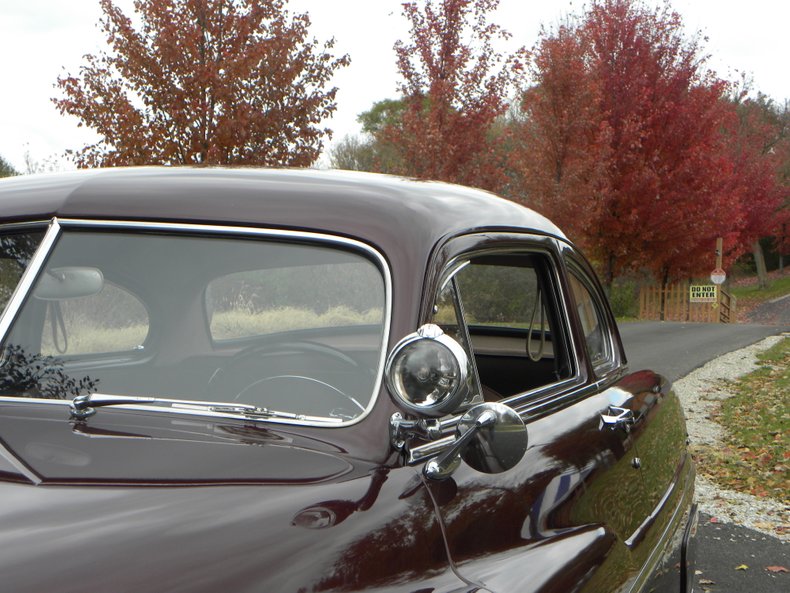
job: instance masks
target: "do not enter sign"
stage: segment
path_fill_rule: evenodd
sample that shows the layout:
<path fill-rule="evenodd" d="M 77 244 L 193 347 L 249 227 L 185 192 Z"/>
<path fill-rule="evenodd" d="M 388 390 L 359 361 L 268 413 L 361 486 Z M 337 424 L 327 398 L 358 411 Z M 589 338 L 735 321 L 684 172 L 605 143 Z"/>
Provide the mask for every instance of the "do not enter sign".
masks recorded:
<path fill-rule="evenodd" d="M 723 284 L 726 279 L 726 274 L 724 270 L 720 268 L 715 268 L 712 272 L 710 276 L 711 280 L 714 284 L 719 285 Z"/>

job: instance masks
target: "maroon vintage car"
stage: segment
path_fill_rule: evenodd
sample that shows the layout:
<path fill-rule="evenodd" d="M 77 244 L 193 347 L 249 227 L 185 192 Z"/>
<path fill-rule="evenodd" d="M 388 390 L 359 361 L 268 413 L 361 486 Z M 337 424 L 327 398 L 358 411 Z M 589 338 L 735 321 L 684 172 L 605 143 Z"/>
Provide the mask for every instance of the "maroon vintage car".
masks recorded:
<path fill-rule="evenodd" d="M 11 592 L 471 592 L 689 592 L 693 567 L 693 469 L 679 401 L 664 378 L 647 370 L 629 371 L 614 319 L 590 266 L 552 223 L 526 208 L 483 192 L 444 184 L 340 172 L 143 168 L 9 179 L 0 182 L 0 515 L 0 589 Z"/>

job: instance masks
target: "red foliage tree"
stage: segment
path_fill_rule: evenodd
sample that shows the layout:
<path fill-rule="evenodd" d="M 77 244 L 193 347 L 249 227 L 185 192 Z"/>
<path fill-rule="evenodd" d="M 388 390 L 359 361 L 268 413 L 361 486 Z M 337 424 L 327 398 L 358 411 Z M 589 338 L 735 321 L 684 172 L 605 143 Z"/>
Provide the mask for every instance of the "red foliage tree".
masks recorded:
<path fill-rule="evenodd" d="M 566 22 L 550 35 L 543 29 L 541 42 L 533 51 L 529 74 L 534 84 L 523 93 L 521 100 L 522 118 L 514 123 L 515 146 L 510 155 L 510 166 L 520 180 L 514 191 L 528 197 L 529 205 L 545 213 L 562 225 L 567 234 L 577 237 L 585 236 L 589 221 L 599 219 L 608 187 L 607 168 L 609 161 L 609 128 L 601 110 L 601 82 L 588 74 L 585 58 L 585 47 L 575 28 Z"/>
<path fill-rule="evenodd" d="M 780 171 L 787 143 L 788 122 L 769 98 L 759 93 L 753 98 L 747 98 L 745 89 L 732 105 L 736 115 L 728 136 L 734 170 L 731 191 L 739 196 L 744 216 L 744 222 L 741 239 L 744 245 L 752 249 L 761 287 L 767 286 L 767 272 L 762 248 L 758 239 L 768 236 L 782 237 L 782 224 L 788 221 L 788 213 L 782 211 L 784 199 L 787 195 L 787 187 L 783 185 Z"/>
<path fill-rule="evenodd" d="M 417 2 L 403 2 L 403 12 L 411 25 L 409 43 L 397 42 L 395 46 L 398 68 L 403 80 L 399 88 L 406 104 L 400 122 L 386 125 L 377 135 L 377 140 L 398 148 L 397 173 L 423 178 L 442 180 L 493 189 L 503 183 L 504 173 L 490 137 L 494 122 L 507 109 L 506 98 L 509 87 L 518 77 L 522 69 L 521 53 L 508 57 L 494 49 L 493 42 L 510 37 L 502 28 L 488 21 L 488 15 L 497 8 L 499 0 L 428 0 L 419 6 Z"/>
<path fill-rule="evenodd" d="M 136 0 L 134 5 L 140 24 L 138 28 L 111 0 L 100 0 L 103 13 L 101 24 L 111 50 L 97 55 L 87 55 L 78 76 L 64 76 L 56 82 L 63 96 L 52 99 L 61 113 L 79 117 L 80 124 L 94 129 L 102 139 L 72 154 L 80 167 L 155 164 L 240 164 L 306 166 L 316 161 L 322 148 L 322 138 L 330 132 L 319 124 L 335 110 L 335 88 L 325 88 L 336 69 L 348 63 L 348 57 L 332 57 L 333 39 L 321 45 L 314 39 L 308 39 L 309 19 L 307 14 L 290 15 L 285 7 L 288 0 Z"/>
<path fill-rule="evenodd" d="M 534 50 L 537 86 L 526 94 L 524 102 L 532 143 L 560 146 L 570 166 L 562 170 L 582 173 L 557 184 L 557 169 L 530 166 L 529 173 L 552 181 L 526 183 L 549 214 L 575 230 L 575 238 L 590 250 L 603 271 L 604 280 L 609 285 L 617 274 L 630 269 L 647 268 L 663 282 L 711 267 L 716 237 L 724 236 L 727 245 L 737 244 L 743 217 L 736 194 L 726 191 L 733 167 L 721 131 L 731 114 L 724 100 L 728 85 L 705 71 L 698 36 L 685 37 L 680 17 L 666 5 L 652 10 L 636 0 L 595 0 L 582 18 L 568 23 L 556 33 L 544 32 Z M 544 83 L 563 92 L 540 89 Z"/>

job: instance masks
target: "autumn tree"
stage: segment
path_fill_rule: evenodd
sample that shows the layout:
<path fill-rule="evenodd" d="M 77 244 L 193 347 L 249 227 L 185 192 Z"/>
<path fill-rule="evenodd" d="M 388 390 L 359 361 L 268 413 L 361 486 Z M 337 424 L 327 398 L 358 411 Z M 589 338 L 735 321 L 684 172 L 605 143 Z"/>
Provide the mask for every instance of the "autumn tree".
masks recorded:
<path fill-rule="evenodd" d="M 11 164 L 6 161 L 1 155 L 0 158 L 0 177 L 7 177 L 17 175 L 17 171 L 13 168 Z"/>
<path fill-rule="evenodd" d="M 731 191 L 739 196 L 744 216 L 741 240 L 750 247 L 755 261 L 760 287 L 767 287 L 767 272 L 760 238 L 770 236 L 780 236 L 781 209 L 786 188 L 783 188 L 780 173 L 782 145 L 787 135 L 787 122 L 783 120 L 772 100 L 759 92 L 754 98 L 747 95 L 747 90 L 743 90 L 733 98 L 733 108 L 736 114 L 732 127 L 727 131 L 734 169 Z"/>
<path fill-rule="evenodd" d="M 509 159 L 510 168 L 521 178 L 514 191 L 516 199 L 525 199 L 530 206 L 547 214 L 561 224 L 571 236 L 584 237 L 589 229 L 588 222 L 602 216 L 601 208 L 608 189 L 607 167 L 611 150 L 608 126 L 602 111 L 602 83 L 589 74 L 586 58 L 586 46 L 572 22 L 565 22 L 550 34 L 545 28 L 541 30 L 541 42 L 533 49 L 529 72 L 532 84 L 522 95 L 520 104 L 521 116 L 513 120 L 515 143 Z"/>
<path fill-rule="evenodd" d="M 443 180 L 492 189 L 502 182 L 502 170 L 495 157 L 495 147 L 490 137 L 492 125 L 505 110 L 508 90 L 521 73 L 521 52 L 508 57 L 494 48 L 495 42 L 510 37 L 501 27 L 489 21 L 489 15 L 497 8 L 499 0 L 427 0 L 423 2 L 403 2 L 403 13 L 410 23 L 410 39 L 394 44 L 401 80 L 399 88 L 404 105 L 402 115 L 397 121 L 391 121 L 373 133 L 378 141 L 397 147 L 399 154 L 395 172 L 416 177 Z"/>
<path fill-rule="evenodd" d="M 396 173 L 403 170 L 402 149 L 382 132 L 389 127 L 400 127 L 406 103 L 399 99 L 385 99 L 374 102 L 370 109 L 360 114 L 356 120 L 362 125 L 362 134 L 347 135 L 329 150 L 330 165 L 335 168 L 386 173 Z"/>
<path fill-rule="evenodd" d="M 310 21 L 308 14 L 291 15 L 286 9 L 287 0 L 134 0 L 135 22 L 109 0 L 99 0 L 103 13 L 100 23 L 110 49 L 97 55 L 88 55 L 77 76 L 67 75 L 56 80 L 61 96 L 52 99 L 61 113 L 79 117 L 80 124 L 96 130 L 101 140 L 72 153 L 80 167 L 155 164 L 238 164 L 306 166 L 317 160 L 329 131 L 320 123 L 334 112 L 336 88 L 327 88 L 334 71 L 350 62 L 347 56 L 332 56 L 333 39 L 322 44 L 308 36 Z"/>
<path fill-rule="evenodd" d="M 725 99 L 728 85 L 706 70 L 699 35 L 686 36 L 680 17 L 665 4 L 653 9 L 636 0 L 595 0 L 581 17 L 573 18 L 556 31 L 543 31 L 534 52 L 535 87 L 524 96 L 529 158 L 553 160 L 552 167 L 534 163 L 525 173 L 541 177 L 524 184 L 539 204 L 562 225 L 570 223 L 575 238 L 590 251 L 602 270 L 605 282 L 610 285 L 616 275 L 631 269 L 647 268 L 663 283 L 710 267 L 716 237 L 723 236 L 727 245 L 737 245 L 743 217 L 737 196 L 725 190 L 733 169 L 721 130 L 730 116 Z"/>

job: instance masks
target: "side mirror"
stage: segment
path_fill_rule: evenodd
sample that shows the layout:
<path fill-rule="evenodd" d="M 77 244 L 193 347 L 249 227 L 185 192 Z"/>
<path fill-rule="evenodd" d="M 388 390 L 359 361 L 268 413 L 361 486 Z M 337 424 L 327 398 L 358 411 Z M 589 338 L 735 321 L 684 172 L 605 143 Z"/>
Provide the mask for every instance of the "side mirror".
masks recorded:
<path fill-rule="evenodd" d="M 395 346 L 386 361 L 385 370 L 386 383 L 390 391 L 408 411 L 423 417 L 440 417 L 453 412 L 472 395 L 473 388 L 471 364 L 463 347 L 444 333 L 438 325 L 427 324 L 420 327 L 417 332 L 407 336 Z"/>
<path fill-rule="evenodd" d="M 460 464 L 461 458 L 473 468 L 483 473 L 500 473 L 510 469 L 519 463 L 526 451 L 528 443 L 527 429 L 523 420 L 512 408 L 500 403 L 483 403 L 472 408 L 459 419 L 456 431 L 456 440 L 450 448 L 425 465 L 425 475 L 432 479 L 444 479 L 450 476 Z"/>

